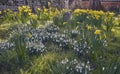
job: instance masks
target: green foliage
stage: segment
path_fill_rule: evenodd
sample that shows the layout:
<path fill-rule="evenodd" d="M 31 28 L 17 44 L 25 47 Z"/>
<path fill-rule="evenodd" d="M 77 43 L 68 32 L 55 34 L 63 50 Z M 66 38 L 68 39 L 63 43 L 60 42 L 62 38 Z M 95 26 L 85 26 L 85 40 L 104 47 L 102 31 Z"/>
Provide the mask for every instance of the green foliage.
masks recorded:
<path fill-rule="evenodd" d="M 20 65 L 23 65 L 26 61 L 27 56 L 27 52 L 26 49 L 27 51 L 26 47 L 26 43 L 24 37 L 25 36 L 21 36 L 17 35 L 15 41 L 15 48 L 17 55 L 18 59 L 18 63 L 19 61 Z"/>
<path fill-rule="evenodd" d="M 14 59 L 16 59 L 17 55 L 15 51 L 13 50 L 8 50 L 0 52 L 0 64 L 5 63 L 9 63 Z"/>
<path fill-rule="evenodd" d="M 97 66 L 97 69 L 92 71 L 92 74 L 97 74 L 95 73 L 100 74 L 119 74 L 120 66 L 120 62 L 119 64 L 118 58 L 112 58 L 112 60 L 110 61 L 105 60 L 107 61 L 101 61 L 100 59 L 96 62 Z"/>
<path fill-rule="evenodd" d="M 63 52 L 57 53 L 53 52 L 49 52 L 35 59 L 31 67 L 29 67 L 31 68 L 26 71 L 23 71 L 23 73 L 32 74 L 56 74 L 56 73 L 60 74 L 65 72 L 64 68 L 61 68 L 57 67 L 57 62 L 60 62 L 63 58 L 67 57 L 66 58 L 72 59 L 73 56 L 70 55 L 74 53 L 68 52 L 67 54 Z M 62 53 L 62 57 L 61 55 Z"/>
<path fill-rule="evenodd" d="M 17 70 L 16 66 L 17 67 L 16 63 L 17 57 L 17 55 L 15 51 L 13 50 L 4 50 L 6 51 L 1 51 L 0 54 L 0 73 L 3 74 L 10 74 L 15 73 L 16 69 Z"/>

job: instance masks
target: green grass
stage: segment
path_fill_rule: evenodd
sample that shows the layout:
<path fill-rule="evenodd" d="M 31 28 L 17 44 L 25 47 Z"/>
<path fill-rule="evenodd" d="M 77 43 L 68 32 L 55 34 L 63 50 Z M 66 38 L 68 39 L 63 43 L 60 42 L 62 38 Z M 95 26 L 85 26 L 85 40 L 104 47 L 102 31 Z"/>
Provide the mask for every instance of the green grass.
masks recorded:
<path fill-rule="evenodd" d="M 7 29 L 8 30 L 10 28 L 11 24 L 9 23 L 2 23 L 4 24 L 0 24 L 0 42 L 3 41 L 4 38 L 5 40 L 8 35 Z"/>
<path fill-rule="evenodd" d="M 14 22 L 15 23 L 10 22 L 8 23 L 4 23 L 0 24 L 0 42 L 4 41 L 5 40 L 9 39 L 9 35 L 10 31 L 7 29 L 9 29 L 17 24 Z"/>
<path fill-rule="evenodd" d="M 113 38 L 113 40 L 109 43 L 108 48 L 109 52 L 116 55 L 116 54 L 120 56 L 120 27 L 116 27 L 118 28 L 115 28 L 115 33 L 114 31 L 115 36 L 114 34 L 115 38 Z"/>

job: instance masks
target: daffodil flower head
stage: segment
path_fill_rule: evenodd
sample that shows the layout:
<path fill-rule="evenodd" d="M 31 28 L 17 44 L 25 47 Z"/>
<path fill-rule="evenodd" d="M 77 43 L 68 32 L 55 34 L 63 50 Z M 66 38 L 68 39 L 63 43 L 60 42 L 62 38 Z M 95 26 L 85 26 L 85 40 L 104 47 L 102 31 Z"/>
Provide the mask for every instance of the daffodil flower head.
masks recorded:
<path fill-rule="evenodd" d="M 77 22 L 77 24 L 80 24 L 80 22 Z"/>
<path fill-rule="evenodd" d="M 5 13 L 8 11 L 4 10 L 4 14 Z"/>
<path fill-rule="evenodd" d="M 50 4 L 52 3 L 48 2 L 48 6 L 52 5 Z"/>
<path fill-rule="evenodd" d="M 79 14 L 80 13 L 80 9 L 75 9 L 74 12 L 74 14 Z"/>
<path fill-rule="evenodd" d="M 95 30 L 94 34 L 97 35 L 101 34 L 101 30 Z"/>
<path fill-rule="evenodd" d="M 33 13 L 28 13 L 29 16 L 33 15 L 31 14 Z"/>
<path fill-rule="evenodd" d="M 95 20 L 96 18 L 97 20 L 101 17 L 98 15 L 93 15 L 95 16 Z"/>
<path fill-rule="evenodd" d="M 115 29 L 111 29 L 112 32 L 115 32 Z"/>
<path fill-rule="evenodd" d="M 63 22 L 63 25 L 67 24 L 67 22 Z"/>
<path fill-rule="evenodd" d="M 87 26 L 87 30 L 91 30 L 93 28 L 91 26 Z"/>
<path fill-rule="evenodd" d="M 23 4 L 22 8 L 25 9 L 28 7 L 24 5 Z"/>
<path fill-rule="evenodd" d="M 38 8 L 36 9 L 39 11 L 42 9 Z"/>

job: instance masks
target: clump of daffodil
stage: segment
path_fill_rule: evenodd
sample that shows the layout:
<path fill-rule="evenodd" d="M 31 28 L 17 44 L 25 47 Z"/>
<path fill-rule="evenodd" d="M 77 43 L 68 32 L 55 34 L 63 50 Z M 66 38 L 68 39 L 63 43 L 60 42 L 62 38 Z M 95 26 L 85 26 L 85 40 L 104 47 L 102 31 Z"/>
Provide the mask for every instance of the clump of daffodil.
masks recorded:
<path fill-rule="evenodd" d="M 95 30 L 94 34 L 97 35 L 101 34 L 101 30 Z"/>
<path fill-rule="evenodd" d="M 99 11 L 100 16 L 101 15 L 104 15 L 106 13 L 102 11 Z"/>
<path fill-rule="evenodd" d="M 116 13 L 110 12 L 108 13 L 110 17 L 113 17 L 115 14 Z"/>
<path fill-rule="evenodd" d="M 12 21 L 14 17 L 13 11 L 9 9 L 5 9 L 7 10 L 4 10 L 4 15 L 5 13 L 4 17 L 10 21 Z"/>
<path fill-rule="evenodd" d="M 113 12 L 107 12 L 105 13 L 107 20 L 111 18 L 115 15 Z"/>
<path fill-rule="evenodd" d="M 26 5 L 22 6 L 19 6 L 18 9 L 18 17 L 22 19 L 23 17 L 24 19 L 28 17 L 29 13 L 33 12 L 32 11 L 29 6 L 24 6 Z"/>
<path fill-rule="evenodd" d="M 60 11 L 56 8 L 52 8 L 53 9 L 51 9 L 53 13 L 54 11 L 54 16 L 56 16 L 60 14 Z"/>
<path fill-rule="evenodd" d="M 18 9 L 19 12 L 26 12 L 27 13 L 31 12 L 31 10 L 29 6 L 19 6 Z"/>
<path fill-rule="evenodd" d="M 73 11 L 73 15 L 78 16 L 81 14 L 80 11 L 80 9 L 76 9 Z"/>
<path fill-rule="evenodd" d="M 49 13 L 51 17 L 54 16 L 54 12 L 50 11 L 50 13 Z"/>
<path fill-rule="evenodd" d="M 20 18 L 23 14 L 24 17 L 28 17 L 29 13 L 33 12 L 32 11 L 30 8 L 30 6 L 24 6 L 26 5 L 23 6 L 19 6 L 18 9 L 18 15 Z"/>
<path fill-rule="evenodd" d="M 38 16 L 36 14 L 30 13 L 29 14 L 30 18 L 36 20 L 37 20 Z"/>
<path fill-rule="evenodd" d="M 12 13 L 13 11 L 9 9 L 7 9 L 3 11 L 5 12 L 3 13 Z"/>
<path fill-rule="evenodd" d="M 73 13 L 75 14 L 79 14 L 80 13 L 80 9 L 75 9 Z"/>
<path fill-rule="evenodd" d="M 91 11 L 93 15 L 103 15 L 105 13 L 102 11 Z"/>
<path fill-rule="evenodd" d="M 73 13 L 76 15 L 88 14 L 88 11 L 90 10 L 79 9 L 75 9 Z"/>
<path fill-rule="evenodd" d="M 48 12 L 48 9 L 44 7 L 43 6 L 43 10 L 45 13 Z"/>
<path fill-rule="evenodd" d="M 48 16 L 50 14 L 48 13 L 49 11 L 47 8 L 43 7 L 43 8 L 43 15 Z"/>
<path fill-rule="evenodd" d="M 7 13 L 8 12 L 12 13 L 13 11 L 11 9 L 7 9 Z"/>
<path fill-rule="evenodd" d="M 49 14 L 48 15 L 50 19 L 53 19 L 53 17 L 58 16 L 60 13 L 60 11 L 56 8 L 50 6 L 49 9 L 49 13 L 48 11 Z"/>
<path fill-rule="evenodd" d="M 94 15 L 95 19 L 99 20 L 100 16 L 98 15 Z"/>
<path fill-rule="evenodd" d="M 56 17 L 59 13 L 60 15 L 60 12 L 56 7 L 55 10 L 54 14 Z"/>
<path fill-rule="evenodd" d="M 83 13 L 87 13 L 87 10 L 81 9 L 80 12 Z"/>
<path fill-rule="evenodd" d="M 31 16 L 32 11 L 30 7 L 31 6 L 27 6 L 23 5 L 24 6 L 19 6 L 18 8 L 17 17 L 20 22 L 20 23 L 24 23 L 24 24 L 28 22 L 29 21 L 29 17 L 30 19 L 32 15 Z"/>

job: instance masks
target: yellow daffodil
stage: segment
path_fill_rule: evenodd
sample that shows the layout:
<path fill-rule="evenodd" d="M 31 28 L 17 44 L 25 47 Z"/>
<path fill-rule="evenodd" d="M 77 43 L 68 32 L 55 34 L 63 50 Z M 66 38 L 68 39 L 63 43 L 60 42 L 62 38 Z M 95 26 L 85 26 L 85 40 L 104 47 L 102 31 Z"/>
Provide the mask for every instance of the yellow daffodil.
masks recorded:
<path fill-rule="evenodd" d="M 102 40 L 104 38 L 100 35 L 99 39 Z"/>
<path fill-rule="evenodd" d="M 112 12 L 109 13 L 110 16 L 114 16 L 114 13 Z"/>
<path fill-rule="evenodd" d="M 77 22 L 77 24 L 80 24 L 80 22 Z"/>
<path fill-rule="evenodd" d="M 63 22 L 63 25 L 67 24 L 67 22 Z"/>
<path fill-rule="evenodd" d="M 107 37 L 105 33 L 104 36 L 105 39 Z"/>
<path fill-rule="evenodd" d="M 36 9 L 39 11 L 42 9 L 38 8 Z"/>
<path fill-rule="evenodd" d="M 115 29 L 111 29 L 112 32 L 115 32 Z"/>
<path fill-rule="evenodd" d="M 4 10 L 4 14 L 5 13 L 8 11 Z"/>
<path fill-rule="evenodd" d="M 31 14 L 30 17 L 35 20 L 39 17 L 35 14 Z"/>
<path fill-rule="evenodd" d="M 95 30 L 94 34 L 97 35 L 101 33 L 101 30 Z"/>
<path fill-rule="evenodd" d="M 2 14 L 1 10 L 0 13 L 1 14 Z"/>
<path fill-rule="evenodd" d="M 17 12 L 14 12 L 14 15 L 17 15 Z"/>
<path fill-rule="evenodd" d="M 26 6 L 22 6 L 23 9 L 26 9 L 28 7 Z"/>
<path fill-rule="evenodd" d="M 26 6 L 27 9 L 30 9 L 30 6 Z"/>
<path fill-rule="evenodd" d="M 52 5 L 50 4 L 52 3 L 48 2 L 48 6 Z"/>
<path fill-rule="evenodd" d="M 28 13 L 31 12 L 30 6 L 19 6 L 18 9 L 19 12 L 24 12 Z"/>
<path fill-rule="evenodd" d="M 19 5 L 18 9 L 21 13 L 22 9 Z"/>
<path fill-rule="evenodd" d="M 80 9 L 76 9 L 75 11 L 74 9 L 74 14 L 79 14 L 80 13 Z"/>
<path fill-rule="evenodd" d="M 25 8 L 24 12 L 28 12 L 27 8 L 26 10 Z"/>
<path fill-rule="evenodd" d="M 96 18 L 97 20 L 101 17 L 98 15 L 93 15 L 95 16 L 95 20 Z"/>
<path fill-rule="evenodd" d="M 103 15 L 105 13 L 103 11 L 99 11 L 100 15 Z"/>
<path fill-rule="evenodd" d="M 87 30 L 91 30 L 93 28 L 91 26 L 87 26 Z"/>
<path fill-rule="evenodd" d="M 44 8 L 44 12 L 48 12 L 48 9 Z"/>
<path fill-rule="evenodd" d="M 107 37 L 105 33 L 99 36 L 100 41 L 101 40 L 106 38 Z"/>
<path fill-rule="evenodd" d="M 89 19 L 89 16 L 85 17 L 88 19 Z"/>

